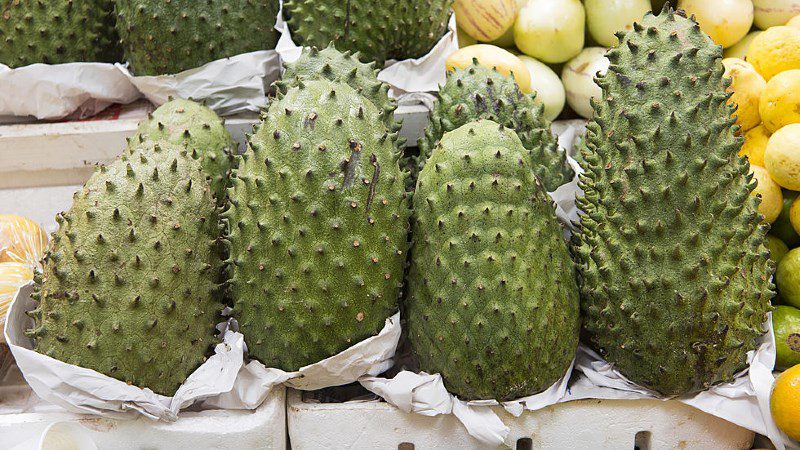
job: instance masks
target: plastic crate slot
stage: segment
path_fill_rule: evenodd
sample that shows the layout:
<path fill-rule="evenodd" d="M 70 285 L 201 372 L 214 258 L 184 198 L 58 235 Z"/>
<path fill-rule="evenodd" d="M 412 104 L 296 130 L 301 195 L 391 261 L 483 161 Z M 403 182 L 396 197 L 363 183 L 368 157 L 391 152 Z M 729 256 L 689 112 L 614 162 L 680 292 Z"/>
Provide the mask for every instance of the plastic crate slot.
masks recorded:
<path fill-rule="evenodd" d="M 415 450 L 415 445 L 412 443 L 406 442 L 402 442 L 404 443 L 400 443 L 397 448 L 399 450 Z"/>
<path fill-rule="evenodd" d="M 640 431 L 635 434 L 634 450 L 651 450 L 651 438 L 652 436 L 650 431 Z"/>
<path fill-rule="evenodd" d="M 532 440 L 531 438 L 521 438 L 517 440 L 516 445 L 516 450 L 531 450 L 533 449 Z"/>

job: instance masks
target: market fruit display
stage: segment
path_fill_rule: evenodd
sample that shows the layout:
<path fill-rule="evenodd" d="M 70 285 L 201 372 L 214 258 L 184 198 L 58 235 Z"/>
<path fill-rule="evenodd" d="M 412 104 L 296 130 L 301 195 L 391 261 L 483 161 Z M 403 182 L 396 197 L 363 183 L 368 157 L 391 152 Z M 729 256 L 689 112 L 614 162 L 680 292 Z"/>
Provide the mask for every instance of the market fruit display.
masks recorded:
<path fill-rule="evenodd" d="M 749 48 L 751 43 L 762 31 L 753 31 L 748 34 L 740 41 L 734 45 L 725 49 L 722 55 L 726 58 L 733 58 L 746 59 Z"/>
<path fill-rule="evenodd" d="M 800 3 L 796 0 L 752 0 L 754 7 L 754 21 L 756 26 L 760 29 L 764 30 L 768 28 L 785 24 L 792 18 L 800 14 Z"/>
<path fill-rule="evenodd" d="M 449 72 L 458 69 L 465 69 L 471 66 L 476 61 L 483 66 L 491 69 L 495 69 L 500 73 L 506 76 L 513 76 L 514 80 L 519 88 L 522 92 L 528 94 L 532 92 L 531 85 L 531 75 L 525 63 L 519 58 L 506 50 L 492 45 L 482 44 L 478 44 L 460 49 L 449 56 L 446 61 L 446 68 Z"/>
<path fill-rule="evenodd" d="M 795 365 L 778 376 L 774 383 L 770 398 L 770 409 L 774 420 L 778 427 L 791 438 L 796 440 L 800 440 L 800 412 L 797 407 L 800 402 L 800 365 Z"/>
<path fill-rule="evenodd" d="M 40 260 L 43 255 L 48 241 L 48 237 L 44 230 L 35 222 L 27 218 L 16 215 L 6 215 L 0 214 L 0 263 L 13 262 L 21 263 L 31 268 L 36 268 L 40 266 Z"/>
<path fill-rule="evenodd" d="M 287 20 L 294 42 L 301 46 L 312 46 L 323 48 L 332 42 L 341 50 L 359 51 L 365 61 L 376 61 L 381 64 L 390 59 L 401 60 L 420 57 L 428 53 L 446 32 L 453 0 L 412 0 L 404 1 L 366 0 L 355 2 L 336 0 L 284 0 L 283 12 Z"/>
<path fill-rule="evenodd" d="M 562 82 L 558 75 L 548 66 L 531 57 L 523 55 L 518 57 L 526 66 L 531 76 L 531 91 L 535 93 L 535 101 L 544 105 L 544 116 L 546 120 L 551 121 L 555 120 L 564 109 L 566 98 L 566 93 Z"/>
<path fill-rule="evenodd" d="M 136 75 L 152 75 L 173 74 L 198 67 L 215 60 L 253 51 L 274 49 L 277 42 L 277 32 L 274 27 L 279 5 L 278 0 L 252 0 L 231 2 L 223 0 L 114 0 L 117 17 L 116 24 L 127 61 Z"/>
<path fill-rule="evenodd" d="M 788 124 L 800 122 L 800 112 L 797 107 L 800 102 L 800 69 L 795 69 L 782 72 L 776 75 L 767 82 L 760 97 L 759 114 L 766 128 L 773 133 Z"/>
<path fill-rule="evenodd" d="M 409 340 L 423 371 L 441 374 L 448 391 L 465 400 L 489 399 L 508 400 L 519 398 L 544 390 L 563 377 L 572 362 L 578 341 L 579 321 L 579 297 L 572 264 L 551 200 L 533 174 L 529 153 L 514 132 L 488 120 L 479 120 L 445 133 L 419 176 L 414 197 L 413 231 L 415 238 L 409 277 L 408 318 Z"/>
<path fill-rule="evenodd" d="M 566 101 L 575 112 L 581 116 L 588 119 L 592 118 L 594 112 L 590 99 L 599 99 L 602 94 L 601 88 L 594 81 L 596 76 L 605 74 L 610 64 L 609 60 L 605 57 L 606 49 L 599 47 L 590 47 L 585 49 L 577 56 L 571 60 L 563 67 L 561 76 L 566 92 Z"/>
<path fill-rule="evenodd" d="M 114 28 L 113 0 L 79 0 L 63 1 L 16 0 L 4 2 L 0 10 L 0 63 L 15 68 L 37 63 L 54 64 L 77 62 L 114 62 L 119 60 L 116 34 Z"/>
<path fill-rule="evenodd" d="M 770 281 L 773 269 L 764 242 L 768 226 L 759 224 L 758 200 L 749 195 L 754 187 L 747 162 L 737 156 L 742 140 L 736 137 L 721 63 L 722 51 L 683 13 L 664 10 L 658 16 L 648 15 L 606 55 L 612 64 L 605 76 L 599 78 L 603 101 L 595 103 L 595 119 L 587 125 L 584 172 L 579 184 L 585 193 L 576 202 L 583 212 L 573 247 L 582 293 L 583 325 L 587 342 L 629 380 L 668 396 L 689 394 L 732 379 L 747 366 L 747 352 L 757 348 L 773 292 Z"/>
<path fill-rule="evenodd" d="M 550 122 L 544 118 L 543 106 L 535 101 L 535 96 L 522 93 L 513 78 L 503 75 L 496 69 L 490 69 L 476 62 L 466 68 L 447 73 L 447 82 L 440 87 L 428 126 L 418 143 L 419 147 L 418 169 L 422 169 L 437 143 L 446 132 L 452 131 L 470 122 L 480 119 L 492 120 L 517 133 L 525 148 L 529 150 L 532 169 L 547 190 L 552 191 L 572 179 L 574 173 L 567 162 L 565 153 L 558 148 L 557 140 L 550 131 Z"/>
<path fill-rule="evenodd" d="M 750 44 L 747 55 L 747 59 L 762 76 L 767 81 L 779 73 L 787 70 L 800 69 L 800 29 L 786 26 L 777 26 L 768 29 L 756 36 Z"/>
<path fill-rule="evenodd" d="M 647 12 L 651 11 L 651 4 L 649 0 L 585 0 L 584 5 L 588 30 L 594 41 L 603 46 L 608 47 L 616 46 L 618 42 L 615 32 L 632 30 L 633 23 L 639 21 Z"/>
<path fill-rule="evenodd" d="M 223 206 L 228 185 L 228 177 L 232 164 L 232 156 L 238 146 L 226 128 L 223 120 L 211 109 L 199 103 L 190 100 L 174 99 L 157 108 L 148 118 L 139 125 L 137 135 L 131 140 L 136 143 L 145 141 L 160 142 L 167 142 L 185 147 L 194 158 L 200 160 L 202 168 L 209 179 L 212 192 L 217 200 L 218 205 Z"/>
<path fill-rule="evenodd" d="M 562 63 L 576 56 L 583 49 L 584 41 L 585 12 L 580 0 L 530 0 L 519 10 L 517 19 L 514 25 L 514 40 L 518 48 L 524 53 L 546 63 Z"/>
<path fill-rule="evenodd" d="M 759 103 L 767 83 L 750 64 L 743 60 L 735 58 L 728 58 L 721 60 L 725 70 L 724 76 L 732 79 L 731 85 L 726 89 L 733 94 L 728 102 L 736 105 L 736 111 L 737 123 L 740 127 L 740 133 L 745 132 L 759 125 L 762 121 L 759 110 Z"/>
<path fill-rule="evenodd" d="M 782 305 L 775 307 L 772 317 L 775 335 L 776 347 L 777 354 L 775 366 L 779 370 L 784 370 L 800 363 L 800 310 L 794 307 Z"/>
<path fill-rule="evenodd" d="M 59 226 L 45 255 L 43 273 L 34 295 L 41 303 L 30 313 L 36 324 L 29 332 L 39 353 L 92 370 L 163 395 L 172 396 L 178 387 L 204 360 L 214 338 L 215 328 L 222 305 L 219 301 L 218 219 L 216 206 L 200 164 L 182 147 L 163 142 L 136 145 L 109 165 L 100 167 L 76 195 L 71 210 L 57 217 Z"/>
<path fill-rule="evenodd" d="M 744 136 L 745 140 L 739 153 L 740 156 L 746 156 L 751 164 L 763 167 L 765 166 L 764 159 L 764 154 L 771 134 L 763 124 L 755 127 L 746 132 Z"/>
<path fill-rule="evenodd" d="M 726 48 L 733 46 L 744 38 L 751 29 L 754 18 L 754 6 L 752 0 L 678 0 L 678 9 L 683 9 L 687 14 L 694 16 L 703 31 L 711 37 L 714 42 Z"/>
<path fill-rule="evenodd" d="M 517 10 L 516 0 L 455 0 L 453 4 L 453 10 L 460 28 L 470 36 L 479 41 L 488 42 L 499 38 L 511 28 L 515 21 Z"/>
<path fill-rule="evenodd" d="M 751 196 L 759 196 L 761 199 L 758 206 L 758 211 L 763 217 L 763 222 L 771 223 L 775 221 L 781 213 L 783 205 L 782 187 L 772 180 L 768 171 L 763 167 L 752 165 L 750 169 L 753 175 L 753 179 L 757 182 L 756 186 L 751 192 Z"/>
<path fill-rule="evenodd" d="M 797 150 L 800 144 L 800 123 L 794 123 L 783 127 L 776 131 L 770 138 L 765 149 L 764 158 L 765 167 L 768 171 L 773 180 L 786 189 L 795 190 L 800 190 L 800 154 Z"/>
<path fill-rule="evenodd" d="M 270 367 L 293 371 L 336 354 L 381 330 L 386 319 L 397 311 L 406 257 L 409 209 L 405 183 L 406 174 L 399 169 L 400 152 L 396 133 L 390 133 L 381 125 L 379 109 L 346 84 L 321 79 L 308 81 L 290 89 L 270 104 L 233 173 L 229 208 L 223 215 L 228 224 L 229 263 L 229 289 L 240 331 L 244 334 L 250 356 Z"/>

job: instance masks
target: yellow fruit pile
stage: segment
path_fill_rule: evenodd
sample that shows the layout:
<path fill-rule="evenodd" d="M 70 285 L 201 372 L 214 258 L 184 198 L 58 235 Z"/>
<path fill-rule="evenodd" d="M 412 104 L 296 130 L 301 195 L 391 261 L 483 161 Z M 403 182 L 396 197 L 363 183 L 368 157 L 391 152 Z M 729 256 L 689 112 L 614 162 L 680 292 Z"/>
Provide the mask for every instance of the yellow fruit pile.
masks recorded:
<path fill-rule="evenodd" d="M 34 271 L 40 270 L 40 260 L 44 253 L 48 241 L 46 233 L 34 222 L 26 218 L 14 215 L 0 215 L 0 328 L 4 322 L 8 307 L 19 289 L 33 279 Z"/>

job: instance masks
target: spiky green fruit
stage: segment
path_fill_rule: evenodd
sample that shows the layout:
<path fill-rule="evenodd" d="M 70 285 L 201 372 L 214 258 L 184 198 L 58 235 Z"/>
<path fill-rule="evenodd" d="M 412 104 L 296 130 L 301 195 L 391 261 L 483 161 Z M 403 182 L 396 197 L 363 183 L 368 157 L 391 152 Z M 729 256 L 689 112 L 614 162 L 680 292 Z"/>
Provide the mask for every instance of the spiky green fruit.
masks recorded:
<path fill-rule="evenodd" d="M 117 62 L 120 56 L 114 25 L 113 0 L 68 0 L 53 1 L 31 0 L 5 1 L 0 10 L 0 62 L 13 68 L 25 66 L 36 63 L 55 64 L 75 62 Z"/>
<path fill-rule="evenodd" d="M 335 354 L 380 331 L 386 319 L 397 309 L 407 245 L 409 208 L 404 186 L 406 174 L 399 169 L 395 134 L 389 134 L 379 122 L 379 113 L 374 105 L 345 84 L 316 79 L 290 89 L 280 99 L 272 102 L 240 160 L 229 192 L 230 206 L 224 215 L 229 224 L 230 290 L 237 316 L 251 356 L 270 366 L 292 371 Z"/>
<path fill-rule="evenodd" d="M 406 1 L 382 0 L 343 1 L 338 0 L 285 0 L 283 9 L 294 40 L 298 45 L 322 48 L 333 42 L 341 49 L 358 52 L 364 60 L 381 62 L 392 59 L 401 60 L 421 57 L 428 53 L 445 33 L 453 0 L 410 0 Z"/>
<path fill-rule="evenodd" d="M 59 229 L 54 235 L 45 257 L 42 281 L 38 287 L 39 307 L 30 313 L 36 322 L 29 334 L 35 339 L 36 351 L 65 362 L 90 369 L 169 397 L 202 362 L 214 338 L 214 328 L 222 305 L 218 300 L 218 274 L 220 263 L 216 247 L 219 233 L 216 208 L 206 179 L 199 164 L 181 148 L 163 144 L 147 144 L 125 153 L 107 167 L 101 167 L 75 196 L 72 209 L 57 218 Z"/>
<path fill-rule="evenodd" d="M 447 390 L 465 400 L 489 399 L 510 400 L 543 391 L 564 376 L 575 356 L 579 327 L 579 296 L 573 264 L 550 198 L 534 175 L 528 153 L 515 133 L 489 120 L 479 120 L 465 125 L 444 135 L 418 179 L 414 200 L 414 244 L 409 282 L 408 317 L 409 339 L 423 371 L 442 374 Z"/>
<path fill-rule="evenodd" d="M 725 89 L 731 81 L 723 78 L 722 51 L 684 13 L 665 10 L 658 16 L 648 15 L 621 39 L 621 44 L 606 55 L 612 64 L 607 74 L 599 79 L 603 100 L 594 103 L 595 120 L 588 125 L 584 168 L 580 184 L 585 194 L 577 200 L 583 215 L 575 237 L 574 255 L 579 268 L 583 300 L 584 328 L 590 344 L 630 380 L 669 396 L 693 393 L 730 380 L 747 365 L 747 353 L 756 347 L 773 293 L 770 280 L 774 269 L 764 244 L 767 226 L 760 224 L 756 198 L 749 196 L 755 185 L 746 160 L 737 156 L 743 140 L 737 137 Z"/>
<path fill-rule="evenodd" d="M 198 67 L 215 60 L 255 51 L 274 49 L 277 42 L 277 33 L 274 27 L 279 5 L 278 0 L 239 0 L 235 1 L 213 0 L 116 0 L 117 26 L 126 57 L 136 75 L 150 75 L 173 74 Z"/>
<path fill-rule="evenodd" d="M 525 148 L 530 151 L 534 171 L 548 191 L 553 191 L 559 186 L 571 180 L 575 174 L 567 162 L 565 152 L 559 150 L 557 140 L 550 130 L 550 124 L 544 116 L 543 106 L 534 101 L 535 95 L 524 95 L 512 78 L 480 65 L 475 60 L 471 66 L 448 73 L 446 83 L 440 87 L 437 100 L 430 117 L 430 122 L 418 144 L 420 152 L 417 165 L 420 171 L 435 146 L 445 133 L 456 129 L 470 122 L 480 119 L 485 119 L 497 122 L 517 133 Z"/>
<path fill-rule="evenodd" d="M 400 130 L 402 124 L 394 119 L 394 112 L 397 106 L 396 101 L 389 96 L 389 85 L 377 79 L 378 72 L 374 62 L 362 63 L 359 59 L 359 53 L 354 54 L 348 51 L 340 52 L 332 44 L 320 51 L 315 47 L 304 47 L 300 56 L 295 62 L 286 64 L 286 69 L 281 80 L 274 83 L 278 90 L 284 93 L 291 87 L 297 86 L 305 81 L 317 79 L 325 79 L 345 83 L 372 102 L 378 109 L 383 121 L 392 132 Z"/>
<path fill-rule="evenodd" d="M 148 118 L 139 125 L 138 132 L 131 142 L 135 145 L 143 141 L 166 142 L 182 146 L 190 150 L 189 154 L 201 161 L 202 168 L 211 181 L 211 188 L 218 204 L 223 205 L 227 192 L 229 175 L 237 145 L 226 128 L 223 120 L 211 109 L 199 103 L 190 100 L 174 99 L 157 108 Z"/>

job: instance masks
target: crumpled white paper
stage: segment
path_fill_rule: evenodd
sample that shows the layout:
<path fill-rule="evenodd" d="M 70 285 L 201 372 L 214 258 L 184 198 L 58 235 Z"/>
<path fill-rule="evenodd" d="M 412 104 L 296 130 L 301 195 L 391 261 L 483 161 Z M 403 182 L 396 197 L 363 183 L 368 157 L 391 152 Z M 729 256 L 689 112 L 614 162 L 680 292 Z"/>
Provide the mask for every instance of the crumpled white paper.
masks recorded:
<path fill-rule="evenodd" d="M 23 332 L 32 325 L 32 320 L 24 313 L 35 308 L 36 302 L 29 297 L 34 285 L 30 283 L 21 289 L 10 307 L 4 331 L 8 345 L 27 382 L 39 397 L 75 413 L 92 414 L 110 418 L 125 419 L 135 418 L 139 414 L 155 420 L 176 421 L 180 410 L 192 404 L 231 390 L 243 364 L 244 340 L 240 333 L 226 332 L 223 343 L 217 344 L 214 354 L 189 376 L 173 397 L 166 397 L 107 376 L 93 370 L 71 365 L 36 352 L 32 350 L 32 342 Z"/>
<path fill-rule="evenodd" d="M 428 93 L 438 91 L 439 85 L 446 82 L 446 69 L 445 62 L 447 58 L 458 49 L 456 30 L 455 16 L 451 15 L 448 25 L 448 30 L 431 50 L 425 55 L 416 59 L 408 59 L 400 61 L 392 60 L 386 62 L 384 68 L 378 74 L 378 79 L 390 85 L 390 95 L 398 100 L 398 104 L 417 104 L 422 103 L 431 108 L 434 97 Z M 276 48 L 284 63 L 294 62 L 299 58 L 302 48 L 296 45 L 292 39 L 288 25 L 280 13 L 276 27 L 282 33 Z"/>
<path fill-rule="evenodd" d="M 0 124 L 5 116 L 31 116 L 41 120 L 74 119 L 83 119 L 94 115 L 115 103 L 127 104 L 139 98 L 140 94 L 136 88 L 124 74 L 113 64 L 105 63 L 69 63 L 53 65 L 38 64 L 12 69 L 0 63 Z"/>

